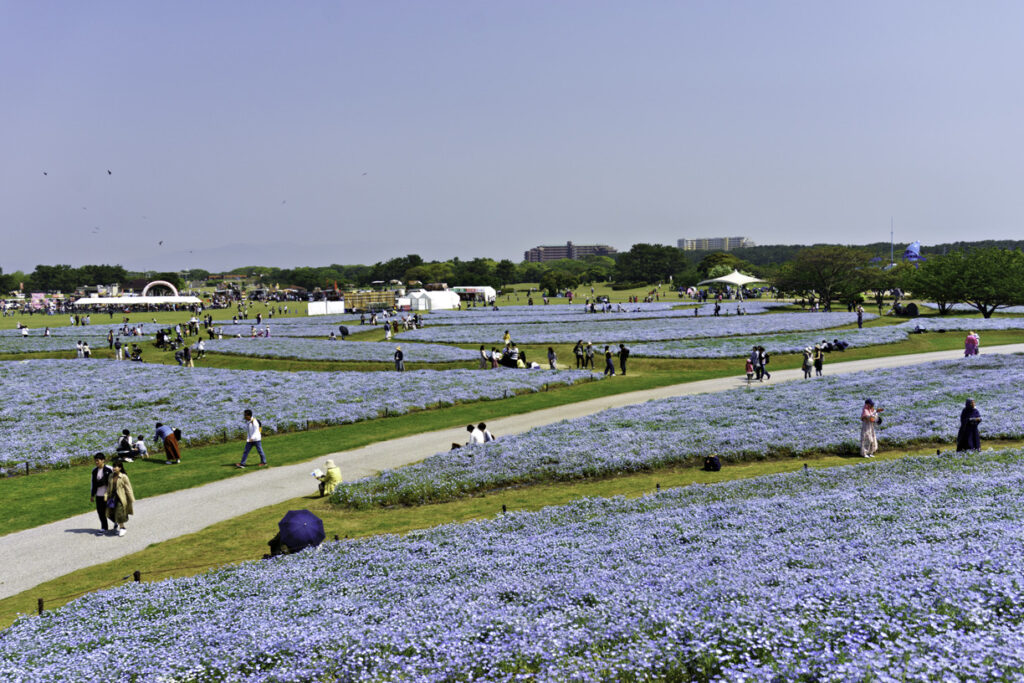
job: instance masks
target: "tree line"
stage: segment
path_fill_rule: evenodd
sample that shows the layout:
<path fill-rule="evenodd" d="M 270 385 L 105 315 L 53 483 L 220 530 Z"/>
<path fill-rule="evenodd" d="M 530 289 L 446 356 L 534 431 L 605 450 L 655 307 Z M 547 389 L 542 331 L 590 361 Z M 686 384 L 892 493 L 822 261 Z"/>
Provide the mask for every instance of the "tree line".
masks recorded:
<path fill-rule="evenodd" d="M 923 261 L 889 263 L 888 254 L 882 260 L 875 245 L 857 247 L 834 245 L 753 247 L 725 252 L 691 252 L 670 246 L 640 243 L 614 257 L 600 256 L 535 263 L 477 258 L 466 260 L 426 261 L 414 253 L 369 265 L 340 265 L 286 269 L 262 266 L 243 267 L 228 271 L 268 286 L 301 287 L 307 290 L 374 286 L 394 281 L 492 286 L 501 289 L 520 283 L 539 283 L 540 288 L 552 294 L 593 282 L 612 282 L 622 289 L 668 282 L 681 288 L 737 270 L 761 278 L 781 293 L 819 302 L 825 306 L 858 304 L 871 299 L 880 304 L 886 292 L 901 290 L 939 305 L 940 314 L 948 313 L 954 303 L 968 303 L 987 317 L 1000 307 L 1024 304 L 1024 241 L 992 241 L 941 245 L 922 249 Z M 38 265 L 31 274 L 0 272 L 0 291 L 71 291 L 86 285 L 115 284 L 126 288 L 143 280 L 168 280 L 180 288 L 185 284 L 218 284 L 207 270 L 195 269 L 178 273 L 130 272 L 121 266 L 91 265 L 74 268 L 68 265 Z"/>

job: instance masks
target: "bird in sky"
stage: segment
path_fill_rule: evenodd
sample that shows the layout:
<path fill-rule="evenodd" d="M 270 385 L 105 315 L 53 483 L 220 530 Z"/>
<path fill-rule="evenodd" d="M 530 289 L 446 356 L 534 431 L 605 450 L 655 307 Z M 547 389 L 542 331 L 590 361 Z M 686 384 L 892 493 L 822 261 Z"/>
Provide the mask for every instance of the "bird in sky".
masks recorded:
<path fill-rule="evenodd" d="M 108 175 L 112 175 L 112 172 L 108 169 L 107 171 Z"/>
<path fill-rule="evenodd" d="M 157 245 L 162 246 L 163 242 L 162 240 L 157 243 L 159 244 Z"/>
<path fill-rule="evenodd" d="M 49 174 L 45 171 L 42 172 L 44 176 L 46 176 Z"/>
<path fill-rule="evenodd" d="M 363 171 L 362 176 L 366 176 L 367 174 L 368 173 L 364 172 Z"/>

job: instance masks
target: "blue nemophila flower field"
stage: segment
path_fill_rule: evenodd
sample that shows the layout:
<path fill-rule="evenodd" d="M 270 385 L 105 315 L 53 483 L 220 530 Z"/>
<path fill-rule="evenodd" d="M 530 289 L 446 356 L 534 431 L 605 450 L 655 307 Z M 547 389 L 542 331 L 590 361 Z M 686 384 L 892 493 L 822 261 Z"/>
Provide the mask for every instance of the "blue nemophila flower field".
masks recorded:
<path fill-rule="evenodd" d="M 1024 329 L 1024 318 L 991 318 L 987 319 L 979 318 L 934 317 L 930 318 L 918 318 L 902 324 L 912 329 L 917 326 L 930 331 L 943 329 L 948 330 L 966 331 L 971 330 L 1015 330 Z"/>
<path fill-rule="evenodd" d="M 570 306 L 566 305 L 503 307 L 496 311 L 485 308 L 472 309 L 461 311 L 439 311 L 431 313 L 423 319 L 427 325 L 492 324 L 513 324 L 555 322 L 592 322 L 597 320 L 649 319 L 692 317 L 694 308 L 698 308 L 698 316 L 709 316 L 713 314 L 714 303 L 694 306 L 683 306 L 684 302 L 672 303 L 652 304 L 632 303 L 612 304 L 613 311 L 589 313 L 582 304 Z M 791 305 L 786 302 L 772 302 L 748 301 L 744 302 L 726 301 L 721 306 L 720 315 L 736 315 L 738 305 L 745 314 L 760 314 L 775 308 Z"/>
<path fill-rule="evenodd" d="M 894 343 L 906 340 L 911 330 L 903 324 L 889 326 L 820 331 L 816 333 L 804 332 L 772 335 L 676 340 L 637 344 L 630 347 L 633 355 L 640 357 L 693 358 L 742 358 L 750 354 L 752 346 L 761 345 L 771 354 L 799 353 L 806 347 L 812 347 L 824 340 L 838 339 L 847 342 L 851 348 Z"/>
<path fill-rule="evenodd" d="M 965 398 L 974 397 L 983 416 L 982 438 L 1019 438 L 1024 436 L 1024 356 L 989 356 L 790 382 L 777 385 L 665 399 L 604 411 L 595 415 L 536 428 L 526 433 L 431 456 L 419 463 L 339 486 L 331 499 L 340 504 L 357 507 L 386 504 L 418 504 L 448 500 L 486 490 L 528 483 L 598 477 L 615 473 L 641 471 L 676 463 L 695 463 L 715 452 L 726 462 L 817 452 L 858 454 L 861 407 L 867 397 L 886 410 L 877 434 L 881 444 L 896 446 L 926 441 L 954 442 Z"/>
<path fill-rule="evenodd" d="M 778 333 L 827 329 L 855 323 L 856 313 L 768 313 L 757 315 L 714 317 L 705 315 L 701 317 L 660 317 L 652 319 L 611 319 L 607 315 L 591 314 L 587 320 L 539 323 L 507 324 L 437 325 L 399 333 L 398 338 L 416 341 L 461 343 L 494 343 L 503 338 L 505 330 L 509 330 L 513 341 L 520 343 L 574 343 L 579 340 L 601 343 L 611 343 Z M 866 313 L 865 320 L 877 317 Z"/>
<path fill-rule="evenodd" d="M 157 420 L 182 429 L 186 442 L 197 443 L 238 438 L 241 434 L 241 413 L 246 407 L 254 410 L 268 433 L 306 428 L 308 424 L 341 424 L 457 402 L 504 398 L 520 392 L 537 391 L 549 384 L 566 384 L 597 377 L 589 372 L 525 370 L 422 370 L 403 372 L 303 372 L 247 371 L 155 365 L 103 360 L 34 360 L 0 363 L 0 464 L 28 462 L 32 466 L 57 465 L 101 451 L 111 451 L 122 428 L 149 434 Z"/>
<path fill-rule="evenodd" d="M 919 458 L 668 490 L 636 499 L 595 499 L 477 522 L 337 543 L 272 561 L 244 563 L 185 579 L 126 585 L 86 596 L 50 613 L 21 619 L 0 636 L 0 679 L 39 682 L 88 680 L 101 670 L 105 680 L 246 681 L 514 681 L 694 680 L 699 681 L 1017 681 L 1024 677 L 1024 543 L 1024 450 Z"/>
<path fill-rule="evenodd" d="M 313 339 L 298 337 L 272 337 L 214 340 L 206 341 L 206 351 L 245 356 L 291 358 L 312 360 L 391 362 L 397 344 L 389 342 L 331 341 L 324 339 Z M 428 363 L 472 361 L 479 359 L 479 351 L 436 344 L 421 344 L 414 343 L 402 345 L 406 363 Z"/>

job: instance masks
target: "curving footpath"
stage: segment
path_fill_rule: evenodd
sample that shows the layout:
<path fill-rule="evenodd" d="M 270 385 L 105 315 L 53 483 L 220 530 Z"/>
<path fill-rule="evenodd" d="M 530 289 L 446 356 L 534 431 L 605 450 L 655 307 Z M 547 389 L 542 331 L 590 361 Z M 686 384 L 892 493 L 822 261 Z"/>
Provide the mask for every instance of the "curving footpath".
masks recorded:
<path fill-rule="evenodd" d="M 125 537 L 95 537 L 97 522 L 94 511 L 49 524 L 0 537 L 0 598 L 5 598 L 81 568 L 107 562 L 145 549 L 150 544 L 196 532 L 206 527 L 262 507 L 313 494 L 316 486 L 309 473 L 327 458 L 333 458 L 348 481 L 416 462 L 432 454 L 448 450 L 452 442 L 466 439 L 464 429 L 450 428 L 372 444 L 353 450 L 318 457 L 305 463 L 271 468 L 193 488 L 138 500 Z M 725 377 L 614 395 L 488 421 L 488 427 L 499 436 L 525 432 L 534 427 L 593 414 L 611 408 L 675 396 L 724 391 L 747 385 L 744 377 Z M 963 351 L 955 350 L 832 363 L 826 366 L 827 374 L 844 374 L 873 369 L 898 367 L 963 357 Z M 773 371 L 771 382 L 754 388 L 803 378 L 801 369 Z M 985 354 L 1024 353 L 1024 343 L 985 348 Z"/>

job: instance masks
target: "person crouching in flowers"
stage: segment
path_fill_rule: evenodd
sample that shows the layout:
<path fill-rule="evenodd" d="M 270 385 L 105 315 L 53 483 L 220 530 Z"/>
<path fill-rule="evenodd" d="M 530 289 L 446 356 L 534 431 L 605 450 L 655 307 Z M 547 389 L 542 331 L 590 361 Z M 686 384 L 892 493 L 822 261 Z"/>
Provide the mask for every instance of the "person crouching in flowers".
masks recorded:
<path fill-rule="evenodd" d="M 323 475 L 317 478 L 320 480 L 319 487 L 320 496 L 330 495 L 337 486 L 342 480 L 340 470 L 332 460 L 327 460 L 325 464 L 325 471 Z"/>
<path fill-rule="evenodd" d="M 876 409 L 873 400 L 869 398 L 865 400 L 864 406 L 862 410 L 861 421 L 860 453 L 862 457 L 869 458 L 874 457 L 878 447 L 876 435 L 876 424 L 880 419 L 878 413 L 882 413 L 884 409 L 880 408 Z"/>
<path fill-rule="evenodd" d="M 116 460 L 112 464 L 112 471 L 108 485 L 108 518 L 112 520 L 117 527 L 117 535 L 123 537 L 126 533 L 125 525 L 130 515 L 134 514 L 133 505 L 135 499 L 130 481 L 125 471 L 123 462 Z"/>

